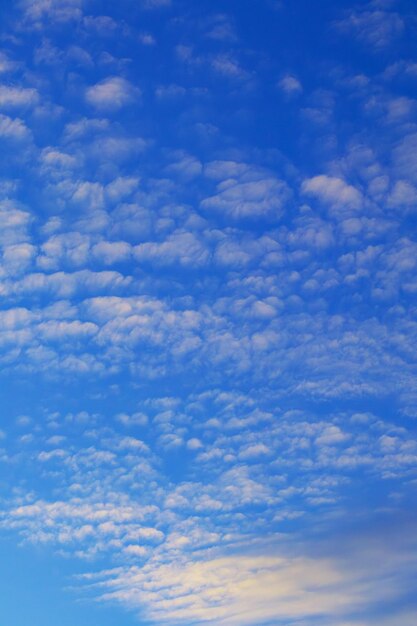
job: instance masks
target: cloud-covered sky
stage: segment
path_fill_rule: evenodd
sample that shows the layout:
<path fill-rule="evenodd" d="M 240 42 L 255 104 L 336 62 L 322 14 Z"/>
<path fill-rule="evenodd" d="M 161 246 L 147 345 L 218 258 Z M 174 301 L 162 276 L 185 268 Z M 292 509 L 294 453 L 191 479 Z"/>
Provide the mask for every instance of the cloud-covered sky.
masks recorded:
<path fill-rule="evenodd" d="M 12 626 L 415 626 L 417 447 L 417 117 L 417 14 L 414 1 L 243 0 L 4 0 L 0 8 L 0 407 L 0 549 L 0 623 Z"/>

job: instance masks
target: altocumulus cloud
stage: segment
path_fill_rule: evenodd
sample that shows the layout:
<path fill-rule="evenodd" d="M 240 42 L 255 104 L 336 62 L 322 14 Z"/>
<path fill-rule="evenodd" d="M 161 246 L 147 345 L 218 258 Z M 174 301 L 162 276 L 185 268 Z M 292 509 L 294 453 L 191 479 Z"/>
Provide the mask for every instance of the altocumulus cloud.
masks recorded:
<path fill-rule="evenodd" d="M 82 626 L 99 623 L 247 626 L 414 626 L 417 620 L 413 588 L 417 564 L 414 515 L 417 472 L 415 322 L 417 174 L 414 83 L 417 72 L 413 11 L 408 2 L 320 3 L 314 9 L 261 0 L 254 8 L 238 3 L 149 0 L 111 4 L 96 0 L 23 0 L 2 10 L 0 69 L 0 231 L 0 396 L 1 402 L 0 463 L 7 480 L 0 481 L 0 538 L 8 538 L 0 578 L 7 590 L 0 609 L 1 623 L 27 626 L 27 609 L 44 626 L 56 626 L 57 616 Z M 17 583 L 8 562 L 22 564 Z"/>

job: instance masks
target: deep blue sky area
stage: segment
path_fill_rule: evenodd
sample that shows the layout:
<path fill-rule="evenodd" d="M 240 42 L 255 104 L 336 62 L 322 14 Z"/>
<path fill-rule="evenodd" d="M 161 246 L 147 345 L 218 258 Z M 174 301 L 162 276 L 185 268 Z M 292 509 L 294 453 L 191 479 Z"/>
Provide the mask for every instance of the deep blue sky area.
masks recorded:
<path fill-rule="evenodd" d="M 416 304 L 417 284 L 417 15 L 414 1 L 240 0 L 193 2 L 189 0 L 23 0 L 0 3 L 0 626 L 412 626 L 416 625 L 417 343 Z"/>

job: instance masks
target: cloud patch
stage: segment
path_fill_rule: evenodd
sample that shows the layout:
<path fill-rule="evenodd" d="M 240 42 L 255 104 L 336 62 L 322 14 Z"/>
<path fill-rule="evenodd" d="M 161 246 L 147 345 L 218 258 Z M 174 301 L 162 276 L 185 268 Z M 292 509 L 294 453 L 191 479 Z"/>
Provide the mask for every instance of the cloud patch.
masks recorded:
<path fill-rule="evenodd" d="M 127 80 L 121 77 L 116 77 L 107 78 L 87 88 L 85 95 L 87 102 L 99 111 L 110 112 L 116 111 L 139 100 L 141 95 L 140 89 L 134 86 Z"/>

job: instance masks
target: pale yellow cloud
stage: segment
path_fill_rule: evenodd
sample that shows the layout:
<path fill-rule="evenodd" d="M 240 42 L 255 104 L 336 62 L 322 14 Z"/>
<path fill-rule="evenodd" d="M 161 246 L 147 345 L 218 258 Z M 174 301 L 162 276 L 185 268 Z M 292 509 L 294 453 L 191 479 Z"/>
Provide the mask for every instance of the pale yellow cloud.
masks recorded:
<path fill-rule="evenodd" d="M 338 623 L 342 616 L 375 596 L 375 590 L 372 584 L 365 587 L 355 579 L 354 574 L 344 571 L 329 559 L 317 559 L 307 558 L 231 556 L 198 562 L 185 562 L 165 564 L 152 561 L 142 568 L 119 569 L 106 573 L 105 578 L 97 584 L 106 589 L 101 599 L 117 601 L 132 608 L 145 609 L 148 617 L 157 623 L 207 623 L 219 626 L 239 626 L 258 624 L 273 620 L 292 620 L 333 616 Z"/>

